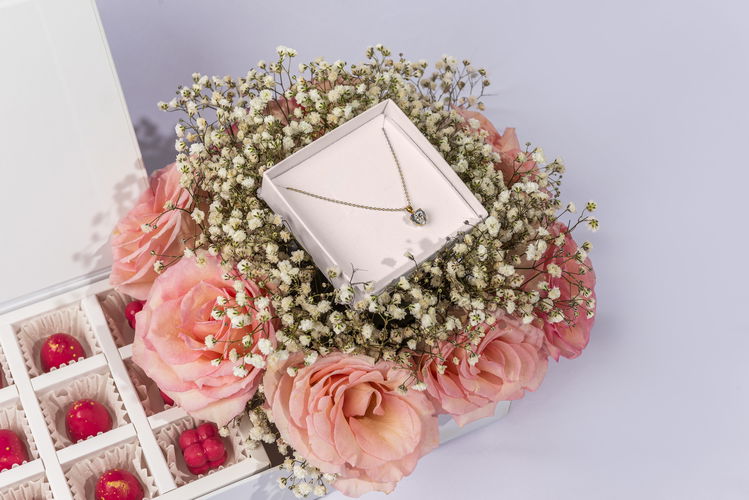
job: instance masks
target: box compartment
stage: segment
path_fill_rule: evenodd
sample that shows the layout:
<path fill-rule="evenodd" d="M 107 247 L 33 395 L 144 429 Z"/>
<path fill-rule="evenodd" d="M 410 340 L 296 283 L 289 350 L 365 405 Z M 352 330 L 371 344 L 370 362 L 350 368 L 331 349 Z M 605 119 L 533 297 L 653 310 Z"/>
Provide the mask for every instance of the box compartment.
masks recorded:
<path fill-rule="evenodd" d="M 56 449 L 61 449 L 75 444 L 68 437 L 65 425 L 65 416 L 70 406 L 76 401 L 83 399 L 92 399 L 104 405 L 112 418 L 113 430 L 124 426 L 130 423 L 129 417 L 109 371 L 107 367 L 103 367 L 71 380 L 65 380 L 56 385 L 37 393 L 40 405 Z"/>
<path fill-rule="evenodd" d="M 132 441 L 109 447 L 64 466 L 65 476 L 74 500 L 87 500 L 93 498 L 96 484 L 101 474 L 111 469 L 123 469 L 134 475 L 139 481 L 144 491 L 146 499 L 157 498 L 158 492 L 153 478 L 147 467 L 142 450 L 137 441 Z"/>
<path fill-rule="evenodd" d="M 39 356 L 40 348 L 47 337 L 56 333 L 65 333 L 70 335 L 80 342 L 87 359 L 102 352 L 100 347 L 93 333 L 90 323 L 79 302 L 76 302 L 25 320 L 15 326 L 18 340 L 30 377 L 36 377 L 44 374 Z M 67 364 L 68 366 L 81 360 L 75 360 Z M 66 365 L 59 368 L 54 368 L 50 371 L 64 368 Z"/>

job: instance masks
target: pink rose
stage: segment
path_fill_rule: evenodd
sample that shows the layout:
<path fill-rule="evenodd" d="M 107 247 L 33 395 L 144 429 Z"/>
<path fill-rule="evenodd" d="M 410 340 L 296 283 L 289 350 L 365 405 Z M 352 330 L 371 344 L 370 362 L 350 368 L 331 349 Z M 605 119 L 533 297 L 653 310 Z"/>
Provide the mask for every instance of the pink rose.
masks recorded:
<path fill-rule="evenodd" d="M 165 393 L 194 417 L 224 425 L 243 410 L 260 383 L 263 370 L 254 367 L 250 362 L 262 356 L 258 344 L 261 339 L 267 339 L 275 346 L 275 335 L 272 323 L 258 318 L 261 309 L 269 310 L 270 305 L 259 303 L 267 301 L 259 287 L 251 282 L 245 282 L 244 297 L 238 298 L 232 281 L 225 280 L 218 258 L 205 255 L 206 263 L 200 266 L 193 258 L 185 258 L 169 268 L 156 280 L 143 310 L 136 315 L 136 327 L 132 358 L 158 386 Z M 229 317 L 245 315 L 245 326 L 233 325 Z M 214 309 L 226 312 L 229 307 L 237 314 L 214 315 Z M 236 362 L 229 359 L 231 350 L 236 350 Z M 219 296 L 226 300 L 225 305 L 217 306 Z M 251 339 L 247 346 L 243 342 L 243 338 L 249 335 Z M 222 357 L 226 358 L 217 365 L 211 362 Z"/>
<path fill-rule="evenodd" d="M 293 97 L 289 99 L 284 97 L 280 97 L 270 101 L 267 106 L 266 113 L 278 119 L 283 125 L 288 124 L 290 120 L 294 118 L 293 112 L 296 108 L 301 107 Z"/>
<path fill-rule="evenodd" d="M 159 257 L 159 255 L 175 256 L 182 255 L 185 246 L 184 239 L 191 237 L 197 232 L 195 223 L 186 212 L 179 210 L 172 210 L 163 214 L 165 204 L 170 201 L 178 208 L 188 209 L 192 202 L 192 198 L 188 192 L 180 186 L 180 174 L 174 163 L 155 172 L 150 179 L 150 188 L 142 193 L 135 207 L 120 220 L 114 229 L 112 235 L 113 266 L 110 278 L 110 283 L 124 293 L 141 300 L 146 299 L 152 284 L 158 275 L 154 269 L 155 262 L 160 259 L 168 261 L 170 257 Z M 154 224 L 158 226 L 149 232 L 144 232 L 142 228 L 144 224 Z M 151 255 L 152 250 L 158 255 Z"/>
<path fill-rule="evenodd" d="M 506 128 L 504 134 L 500 134 L 486 116 L 479 112 L 456 107 L 456 111 L 467 121 L 471 119 L 476 119 L 479 123 L 479 128 L 488 132 L 487 141 L 500 156 L 501 160 L 495 167 L 503 173 L 503 177 L 505 184 L 509 186 L 518 181 L 523 174 L 530 172 L 536 168 L 536 162 L 529 160 L 522 162 L 518 161 L 518 156 L 523 150 L 519 142 L 514 128 Z"/>
<path fill-rule="evenodd" d="M 560 357 L 573 358 L 578 357 L 588 344 L 595 317 L 588 317 L 588 312 L 594 314 L 596 309 L 594 288 L 596 279 L 590 259 L 586 257 L 582 264 L 574 258 L 578 250 L 578 246 L 564 224 L 557 222 L 550 229 L 551 234 L 555 236 L 564 233 L 565 239 L 562 247 L 551 244 L 540 261 L 543 269 L 547 269 L 550 264 L 557 264 L 562 270 L 562 276 L 557 278 L 547 275 L 550 288 L 558 287 L 561 295 L 557 300 L 567 321 L 555 323 L 544 321 L 542 327 L 545 333 L 545 345 L 550 355 L 557 361 Z M 590 297 L 583 297 L 582 288 L 588 288 L 592 291 Z M 576 308 L 568 302 L 573 298 L 581 302 Z M 587 300 L 592 300 L 592 305 L 588 307 Z"/>
<path fill-rule="evenodd" d="M 391 492 L 399 480 L 412 472 L 419 458 L 436 447 L 439 441 L 438 425 L 434 407 L 424 393 L 413 390 L 402 393 L 398 387 L 408 382 L 412 372 L 396 367 L 392 362 L 376 362 L 368 356 L 351 356 L 336 352 L 321 358 L 309 366 L 303 366 L 301 354 L 297 354 L 267 371 L 263 381 L 266 399 L 282 437 L 314 466 L 324 472 L 338 474 L 334 486 L 348 496 L 358 496 L 371 491 Z M 288 367 L 299 367 L 298 373 L 292 377 L 287 372 Z"/>
<path fill-rule="evenodd" d="M 460 426 L 494 414 L 497 402 L 522 398 L 526 390 L 534 391 L 538 388 L 547 370 L 547 359 L 543 347 L 544 332 L 530 324 L 525 324 L 511 316 L 499 312 L 493 325 L 479 325 L 487 332 L 473 351 L 480 356 L 476 362 L 471 360 L 468 351 L 449 342 L 442 342 L 441 353 L 444 359 L 445 372 L 439 373 L 437 360 L 431 356 L 424 356 L 422 370 L 428 393 L 442 413 L 450 414 Z M 454 357 L 459 361 L 455 365 Z"/>

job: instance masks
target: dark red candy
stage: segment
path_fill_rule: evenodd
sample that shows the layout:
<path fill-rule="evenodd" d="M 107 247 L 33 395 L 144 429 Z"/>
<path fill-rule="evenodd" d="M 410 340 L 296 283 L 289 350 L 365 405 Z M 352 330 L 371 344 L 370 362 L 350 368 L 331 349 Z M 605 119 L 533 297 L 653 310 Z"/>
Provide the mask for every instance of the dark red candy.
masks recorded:
<path fill-rule="evenodd" d="M 48 372 L 53 369 L 85 357 L 85 353 L 81 344 L 75 337 L 64 333 L 56 333 L 46 338 L 41 347 L 40 352 L 40 360 L 43 371 Z"/>
<path fill-rule="evenodd" d="M 198 435 L 199 439 L 202 441 L 206 439 L 217 435 L 217 427 L 215 423 L 209 422 L 205 422 L 207 423 L 202 424 L 196 428 Z"/>
<path fill-rule="evenodd" d="M 203 474 L 224 464 L 227 458 L 227 453 L 223 442 L 218 435 L 216 424 L 210 423 L 204 423 L 196 428 L 186 430 L 181 433 L 178 442 L 179 446 L 182 451 L 185 462 L 189 471 L 195 475 Z"/>
<path fill-rule="evenodd" d="M 138 300 L 134 300 L 126 305 L 124 312 L 126 318 L 131 328 L 135 329 L 136 324 L 136 320 L 135 315 L 143 309 L 145 301 Z"/>
<path fill-rule="evenodd" d="M 111 430 L 113 426 L 112 419 L 108 411 L 103 405 L 96 401 L 88 399 L 83 399 L 73 403 L 68 410 L 66 416 L 66 427 L 68 436 L 74 443 L 92 436 Z"/>
<path fill-rule="evenodd" d="M 188 466 L 195 467 L 199 467 L 204 465 L 207 461 L 206 455 L 202 445 L 200 442 L 192 444 L 183 450 L 183 454 L 185 461 Z"/>
<path fill-rule="evenodd" d="M 210 464 L 207 462 L 202 466 L 198 467 L 194 467 L 188 466 L 188 469 L 191 473 L 195 475 L 199 475 L 204 474 L 210 470 L 211 470 Z"/>
<path fill-rule="evenodd" d="M 227 455 L 225 452 L 220 458 L 214 461 L 212 461 L 208 462 L 209 469 L 215 469 L 221 466 L 226 462 Z"/>
<path fill-rule="evenodd" d="M 181 433 L 179 440 L 179 445 L 180 449 L 185 450 L 190 446 L 196 443 L 200 442 L 196 429 L 188 429 Z"/>
<path fill-rule="evenodd" d="M 0 429 L 0 471 L 12 468 L 15 464 L 21 464 L 29 459 L 26 448 L 21 440 L 13 431 L 6 429 Z"/>
<path fill-rule="evenodd" d="M 160 394 L 165 404 L 170 406 L 174 406 L 174 400 L 162 391 L 160 389 Z"/>
<path fill-rule="evenodd" d="M 142 486 L 136 477 L 129 472 L 121 469 L 112 469 L 103 473 L 98 480 L 95 489 L 95 496 L 96 500 L 143 500 L 144 496 L 144 491 Z"/>
<path fill-rule="evenodd" d="M 216 437 L 212 437 L 205 439 L 202 443 L 203 448 L 205 452 L 206 459 L 210 462 L 214 462 L 221 459 L 226 453 L 224 445 L 220 438 Z"/>

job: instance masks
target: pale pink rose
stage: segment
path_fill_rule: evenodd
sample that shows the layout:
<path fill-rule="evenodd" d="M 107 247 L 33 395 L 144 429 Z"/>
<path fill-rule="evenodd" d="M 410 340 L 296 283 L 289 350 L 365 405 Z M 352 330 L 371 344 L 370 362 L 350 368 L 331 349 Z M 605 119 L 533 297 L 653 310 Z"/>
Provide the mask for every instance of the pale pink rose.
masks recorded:
<path fill-rule="evenodd" d="M 154 269 L 154 263 L 160 259 L 168 262 L 172 257 L 160 257 L 153 254 L 172 256 L 182 255 L 185 246 L 184 239 L 191 237 L 197 232 L 195 223 L 185 211 L 173 210 L 165 213 L 155 222 L 156 218 L 165 211 L 164 205 L 170 200 L 178 208 L 187 208 L 192 204 L 192 198 L 188 192 L 180 186 L 180 174 L 174 163 L 155 172 L 150 179 L 150 186 L 141 195 L 134 208 L 121 219 L 113 230 L 111 243 L 114 261 L 110 278 L 110 283 L 122 292 L 141 300 L 145 300 L 153 282 L 158 275 Z M 150 232 L 143 232 L 142 225 L 154 223 L 158 226 Z"/>
<path fill-rule="evenodd" d="M 551 234 L 555 236 L 564 233 L 566 238 L 562 247 L 551 244 L 540 261 L 541 268 L 546 270 L 551 263 L 557 264 L 563 271 L 562 276 L 558 278 L 547 276 L 550 287 L 558 287 L 560 291 L 560 308 L 568 320 L 556 323 L 544 321 L 542 327 L 545 333 L 545 345 L 550 355 L 557 361 L 561 356 L 568 358 L 576 358 L 589 343 L 590 332 L 594 324 L 594 317 L 588 318 L 587 312 L 595 313 L 596 306 L 595 301 L 596 296 L 594 290 L 596 279 L 590 258 L 586 258 L 582 264 L 573 257 L 579 249 L 577 244 L 564 224 L 557 222 L 550 229 Z M 586 302 L 588 298 L 582 296 L 581 287 L 589 288 L 592 292 L 590 298 L 594 303 L 589 308 Z M 582 302 L 576 309 L 567 302 L 573 297 Z"/>
<path fill-rule="evenodd" d="M 483 328 L 487 332 L 473 351 L 480 356 L 473 365 L 469 353 L 462 347 L 456 347 L 453 343 L 443 342 L 440 347 L 446 369 L 440 374 L 437 360 L 432 356 L 423 356 L 422 372 L 428 393 L 442 413 L 450 414 L 460 427 L 481 418 L 493 415 L 498 402 L 522 398 L 526 390 L 534 391 L 538 388 L 547 370 L 547 356 L 543 348 L 544 332 L 530 324 L 524 324 L 516 318 L 497 312 L 494 325 L 481 324 L 478 328 Z M 459 363 L 454 363 L 456 357 Z"/>
<path fill-rule="evenodd" d="M 411 373 L 388 362 L 376 362 L 368 356 L 351 356 L 336 352 L 318 359 L 311 366 L 304 366 L 300 353 L 268 369 L 264 378 L 266 399 L 282 437 L 314 466 L 324 472 L 339 474 L 333 486 L 348 496 L 358 496 L 371 491 L 391 492 L 399 480 L 412 472 L 419 458 L 436 447 L 439 441 L 438 425 L 434 407 L 425 394 L 415 390 L 401 391 L 397 388 L 409 380 Z M 299 367 L 298 373 L 292 377 L 287 372 L 288 367 Z"/>
<path fill-rule="evenodd" d="M 476 119 L 479 123 L 479 128 L 484 130 L 488 133 L 487 141 L 500 156 L 501 160 L 495 167 L 502 172 L 505 183 L 508 186 L 513 184 L 519 180 L 523 174 L 533 171 L 536 167 L 536 163 L 529 159 L 523 162 L 517 160 L 519 154 L 523 152 L 514 128 L 505 128 L 504 134 L 500 134 L 486 116 L 479 112 L 460 108 L 455 108 L 458 113 L 467 121 L 471 119 Z"/>
<path fill-rule="evenodd" d="M 280 97 L 270 101 L 267 106 L 266 113 L 271 115 L 277 119 L 283 124 L 288 124 L 294 117 L 293 113 L 296 108 L 301 107 L 297 102 L 295 98 L 286 99 L 285 97 Z"/>
<path fill-rule="evenodd" d="M 250 305 L 238 306 L 233 282 L 222 279 L 224 273 L 217 258 L 205 255 L 206 263 L 200 266 L 194 258 L 185 258 L 167 269 L 155 282 L 143 310 L 136 315 L 136 327 L 132 358 L 158 386 L 164 392 L 194 417 L 224 425 L 243 410 L 261 382 L 263 370 L 243 361 L 244 355 L 262 355 L 257 342 L 267 338 L 275 346 L 275 332 L 271 322 L 259 322 L 255 315 L 255 299 L 263 296 L 262 290 L 253 282 L 245 282 L 245 291 Z M 219 296 L 227 299 L 223 308 L 233 307 L 238 313 L 250 315 L 247 326 L 234 328 L 227 315 L 217 320 L 211 315 Z M 210 362 L 221 357 L 228 358 L 231 349 L 236 349 L 237 361 L 224 360 L 217 367 Z M 236 376 L 233 372 L 234 368 L 243 364 L 248 373 L 245 377 Z M 218 342 L 212 347 L 206 346 L 206 339 L 211 334 Z M 250 334 L 252 339 L 248 347 L 243 346 L 242 338 Z"/>

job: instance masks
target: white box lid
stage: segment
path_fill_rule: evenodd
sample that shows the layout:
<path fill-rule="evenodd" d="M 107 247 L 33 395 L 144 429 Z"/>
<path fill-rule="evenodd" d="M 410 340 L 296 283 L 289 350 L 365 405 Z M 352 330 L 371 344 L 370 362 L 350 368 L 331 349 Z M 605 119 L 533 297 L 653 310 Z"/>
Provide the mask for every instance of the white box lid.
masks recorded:
<path fill-rule="evenodd" d="M 3 117 L 0 121 L 1 175 L 0 210 L 3 222 L 1 242 L 2 272 L 0 280 L 0 312 L 16 307 L 50 293 L 82 277 L 105 274 L 112 262 L 108 241 L 113 225 L 132 205 L 147 184 L 147 177 L 113 63 L 94 2 L 38 1 L 6 2 L 0 5 L 0 60 L 3 66 L 0 91 L 3 96 Z"/>

